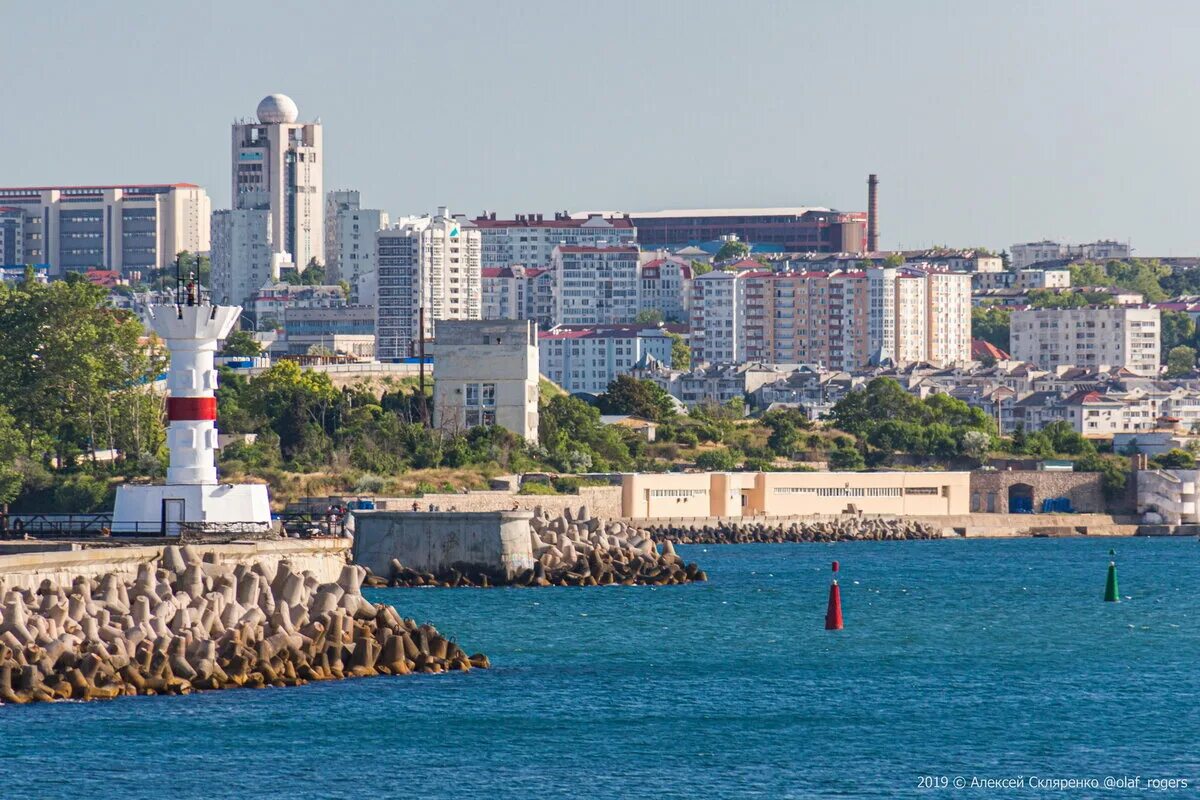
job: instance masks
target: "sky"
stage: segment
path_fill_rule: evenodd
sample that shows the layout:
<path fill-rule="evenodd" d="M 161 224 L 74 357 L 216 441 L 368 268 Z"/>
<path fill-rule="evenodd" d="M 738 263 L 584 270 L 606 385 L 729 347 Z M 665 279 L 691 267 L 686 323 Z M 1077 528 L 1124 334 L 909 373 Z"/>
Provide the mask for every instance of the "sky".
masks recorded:
<path fill-rule="evenodd" d="M 304 118 L 324 122 L 326 188 L 359 188 L 364 204 L 396 215 L 427 213 L 443 205 L 470 214 L 602 210 L 813 205 L 865 211 L 867 173 L 879 173 L 882 247 L 984 246 L 995 248 L 1046 238 L 1077 242 L 1108 238 L 1130 242 L 1140 256 L 1200 254 L 1200 166 L 1195 145 L 1200 127 L 1200 4 L 1153 2 L 970 2 L 697 0 L 461 2 L 84 2 L 4 3 L 0 18 L 0 104 L 6 111 L 0 145 L 0 186 L 190 182 L 206 186 L 216 209 L 229 205 L 230 124 L 272 91 L 291 95 Z"/>

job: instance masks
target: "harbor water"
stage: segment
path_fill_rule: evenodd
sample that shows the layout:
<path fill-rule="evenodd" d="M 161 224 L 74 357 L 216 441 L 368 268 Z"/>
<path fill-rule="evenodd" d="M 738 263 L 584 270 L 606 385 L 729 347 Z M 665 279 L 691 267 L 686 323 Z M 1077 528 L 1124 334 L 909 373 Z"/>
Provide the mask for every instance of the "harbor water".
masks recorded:
<path fill-rule="evenodd" d="M 990 796 L 1042 796 L 1029 779 L 1133 777 L 1188 780 L 1193 794 L 1200 778 L 1200 543 L 1194 540 L 1096 538 L 680 547 L 680 555 L 706 568 L 710 582 L 688 586 L 463 590 L 445 589 L 374 590 L 367 594 L 491 657 L 494 669 L 463 674 L 370 678 L 279 689 L 221 691 L 188 696 L 0 707 L 0 784 L 4 798 L 296 798 L 905 797 L 954 793 L 955 778 L 1022 779 L 1026 786 L 973 792 Z M 832 560 L 839 560 L 845 630 L 827 633 L 823 625 Z M 1121 603 L 1103 603 L 1109 548 L 1116 547 Z M 1057 796 L 1120 796 L 1087 786 Z"/>

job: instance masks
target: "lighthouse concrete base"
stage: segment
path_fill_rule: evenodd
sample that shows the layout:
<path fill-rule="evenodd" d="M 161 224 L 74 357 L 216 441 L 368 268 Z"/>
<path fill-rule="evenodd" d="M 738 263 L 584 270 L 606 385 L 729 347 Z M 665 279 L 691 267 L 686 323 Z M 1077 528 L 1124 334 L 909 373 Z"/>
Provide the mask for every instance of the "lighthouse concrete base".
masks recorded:
<path fill-rule="evenodd" d="M 185 533 L 243 533 L 250 534 L 267 532 L 272 526 L 267 486 L 259 484 L 169 484 L 165 485 L 123 485 L 118 487 L 112 523 L 112 532 L 150 536 L 177 536 Z"/>

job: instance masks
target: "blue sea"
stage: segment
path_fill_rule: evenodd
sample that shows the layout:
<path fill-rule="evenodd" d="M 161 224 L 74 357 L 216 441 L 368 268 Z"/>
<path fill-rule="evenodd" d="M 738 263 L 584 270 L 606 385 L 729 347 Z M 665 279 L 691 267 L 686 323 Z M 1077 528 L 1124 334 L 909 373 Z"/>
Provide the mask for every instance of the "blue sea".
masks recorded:
<path fill-rule="evenodd" d="M 1200 544 L 1195 540 L 1093 538 L 680 547 L 680 554 L 706 568 L 710 582 L 690 586 L 465 590 L 420 589 L 376 590 L 370 594 L 492 658 L 494 669 L 466 674 L 359 679 L 283 689 L 225 691 L 188 696 L 0 708 L 0 796 L 7 798 L 610 798 L 756 798 L 964 796 L 1144 797 L 1148 791 L 1105 790 L 1104 780 L 1187 780 L 1188 789 L 1150 790 L 1156 796 L 1195 795 L 1200 782 Z M 840 561 L 845 630 L 822 630 L 832 560 Z M 1116 549 L 1122 603 L 1102 603 L 1109 547 Z M 1055 779 L 1098 782 L 1056 791 L 1039 782 Z M 971 781 L 1010 780 L 1010 788 L 971 788 Z"/>

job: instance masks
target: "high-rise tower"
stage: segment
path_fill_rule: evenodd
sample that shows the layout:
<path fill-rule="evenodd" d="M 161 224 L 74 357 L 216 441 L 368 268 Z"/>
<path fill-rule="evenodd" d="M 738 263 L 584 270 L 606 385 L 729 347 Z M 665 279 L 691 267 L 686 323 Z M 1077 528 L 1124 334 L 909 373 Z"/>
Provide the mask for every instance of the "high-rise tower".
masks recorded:
<path fill-rule="evenodd" d="M 322 126 L 319 121 L 300 123 L 297 105 L 286 95 L 272 94 L 262 100 L 257 107 L 257 121 L 240 120 L 232 125 L 232 203 L 234 209 L 270 210 L 270 238 L 274 253 L 289 253 L 299 269 L 304 270 L 314 257 L 320 262 L 324 257 L 324 218 Z"/>

